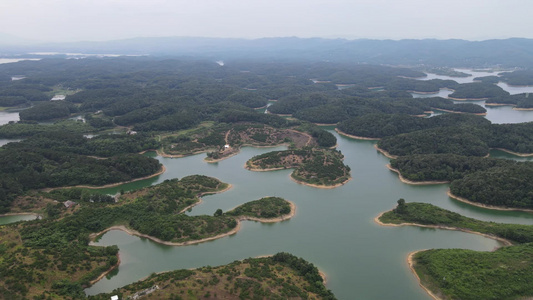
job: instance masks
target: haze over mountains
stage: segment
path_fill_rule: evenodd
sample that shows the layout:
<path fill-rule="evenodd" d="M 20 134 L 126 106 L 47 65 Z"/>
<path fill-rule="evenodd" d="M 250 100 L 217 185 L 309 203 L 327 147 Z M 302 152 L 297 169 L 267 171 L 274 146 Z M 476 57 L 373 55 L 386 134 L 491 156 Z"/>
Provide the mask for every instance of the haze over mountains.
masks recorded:
<path fill-rule="evenodd" d="M 454 39 L 446 40 L 425 39 L 421 40 L 381 40 L 361 39 L 357 40 L 291 37 L 251 39 L 186 37 L 147 37 L 99 42 L 29 44 L 25 41 L 0 34 L 1 53 L 5 55 L 16 55 L 35 52 L 84 53 L 170 56 L 191 56 L 221 60 L 240 59 L 304 60 L 403 65 L 414 65 L 425 64 L 438 66 L 465 67 L 495 66 L 533 68 L 533 39 L 515 38 L 499 40 L 471 41 Z"/>

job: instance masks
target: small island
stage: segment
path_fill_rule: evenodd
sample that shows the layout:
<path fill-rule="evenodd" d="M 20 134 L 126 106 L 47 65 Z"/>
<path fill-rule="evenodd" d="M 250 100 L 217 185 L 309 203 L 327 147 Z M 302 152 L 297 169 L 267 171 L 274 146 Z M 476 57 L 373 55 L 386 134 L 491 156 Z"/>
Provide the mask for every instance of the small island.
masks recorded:
<path fill-rule="evenodd" d="M 278 151 L 270 152 L 256 156 L 246 162 L 246 168 L 252 171 L 271 171 L 292 168 L 296 169 L 291 175 L 292 179 L 299 183 L 320 188 L 333 188 L 344 184 L 351 178 L 350 173 L 350 168 L 343 163 L 343 156 L 338 150 L 314 149 L 304 148 L 306 149 Z"/>
<path fill-rule="evenodd" d="M 178 270 L 151 275 L 146 279 L 127 285 L 110 293 L 88 296 L 92 300 L 108 300 L 111 296 L 116 295 L 121 299 L 143 295 L 156 299 L 182 299 L 182 297 L 213 299 L 301 299 L 317 299 L 332 300 L 336 299 L 333 293 L 325 287 L 325 282 L 320 271 L 312 264 L 291 254 L 282 252 L 271 256 L 247 259 L 216 267 L 204 267 L 192 270 Z"/>
<path fill-rule="evenodd" d="M 249 202 L 239 206 L 236 208 L 225 213 L 227 215 L 236 217 L 240 220 L 250 220 L 262 222 L 277 222 L 289 219 L 294 216 L 296 208 L 294 204 L 282 198 L 276 197 L 266 197 L 261 199 Z"/>

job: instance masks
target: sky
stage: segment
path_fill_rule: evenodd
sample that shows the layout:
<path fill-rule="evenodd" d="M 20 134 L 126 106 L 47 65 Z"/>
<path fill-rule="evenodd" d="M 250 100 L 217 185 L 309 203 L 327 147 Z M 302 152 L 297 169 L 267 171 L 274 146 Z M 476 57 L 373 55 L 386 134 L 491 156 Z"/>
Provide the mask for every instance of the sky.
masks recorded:
<path fill-rule="evenodd" d="M 487 39 L 517 37 L 533 38 L 533 1 L 527 0 L 234 0 L 0 0 L 0 33 L 34 41 L 72 42 L 77 41 L 97 41 L 143 37 L 179 36 L 241 38 L 284 37 L 292 36 L 301 37 L 395 39 L 420 38 L 483 40 Z"/>

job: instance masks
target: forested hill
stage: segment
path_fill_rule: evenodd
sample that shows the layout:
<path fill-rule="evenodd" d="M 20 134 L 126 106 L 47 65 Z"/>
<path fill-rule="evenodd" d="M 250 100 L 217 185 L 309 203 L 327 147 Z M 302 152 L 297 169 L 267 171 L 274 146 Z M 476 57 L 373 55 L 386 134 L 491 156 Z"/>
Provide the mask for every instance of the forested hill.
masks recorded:
<path fill-rule="evenodd" d="M 471 67 L 500 65 L 506 67 L 533 67 L 533 40 L 516 38 L 511 39 L 478 41 L 425 39 L 421 40 L 380 40 L 360 39 L 356 40 L 288 37 L 284 38 L 238 39 L 183 37 L 153 37 L 151 38 L 139 38 L 101 42 L 86 42 L 21 46 L 2 46 L 3 53 L 42 52 L 113 53 L 147 55 L 182 55 L 220 59 L 245 59 L 274 58 L 278 59 L 350 62 L 377 64 L 412 65 L 417 64 L 464 67 Z"/>

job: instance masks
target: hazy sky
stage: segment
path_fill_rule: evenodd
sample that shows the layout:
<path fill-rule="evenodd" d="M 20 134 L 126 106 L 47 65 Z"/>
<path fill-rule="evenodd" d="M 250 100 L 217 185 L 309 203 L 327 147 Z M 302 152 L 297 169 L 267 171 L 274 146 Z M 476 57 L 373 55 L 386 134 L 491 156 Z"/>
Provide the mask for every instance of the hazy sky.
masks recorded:
<path fill-rule="evenodd" d="M 441 39 L 456 38 L 474 40 L 494 38 L 522 37 L 533 38 L 533 0 L 186 0 L 0 0 L 0 32 L 28 39 L 54 41 L 104 40 L 145 36 L 179 36 L 234 37 L 248 38 L 294 36 L 302 37 L 387 38 L 395 39 L 412 38 L 436 38 Z"/>

